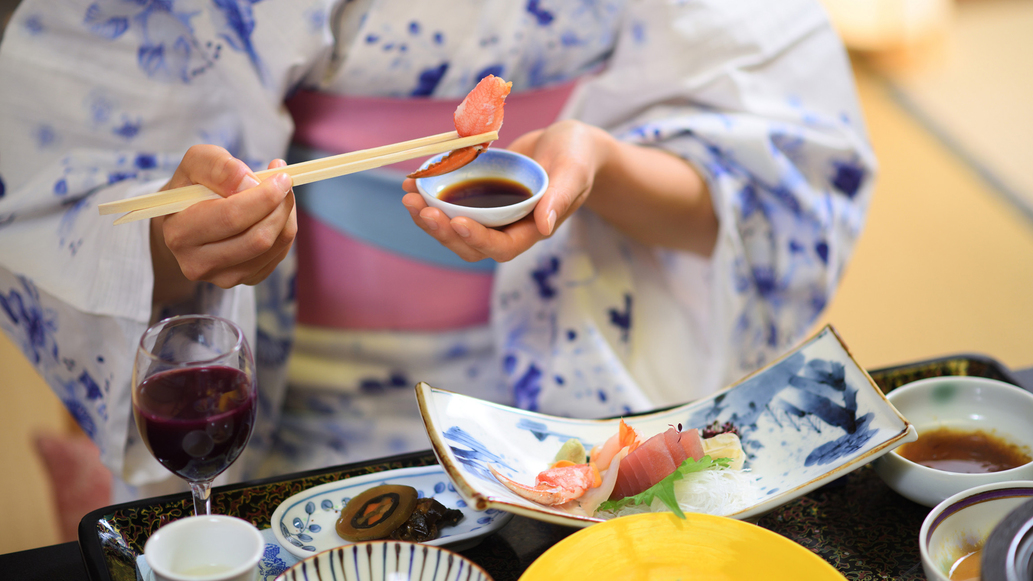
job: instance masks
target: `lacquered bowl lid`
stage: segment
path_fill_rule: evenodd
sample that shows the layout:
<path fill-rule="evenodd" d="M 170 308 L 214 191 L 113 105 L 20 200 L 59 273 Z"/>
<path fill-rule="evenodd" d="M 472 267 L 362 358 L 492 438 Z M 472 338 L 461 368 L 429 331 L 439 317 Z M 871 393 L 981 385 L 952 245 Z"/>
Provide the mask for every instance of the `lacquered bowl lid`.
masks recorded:
<path fill-rule="evenodd" d="M 980 565 L 982 581 L 1028 581 L 1033 579 L 1033 500 L 1029 500 L 1012 511 L 993 529 L 984 546 Z"/>

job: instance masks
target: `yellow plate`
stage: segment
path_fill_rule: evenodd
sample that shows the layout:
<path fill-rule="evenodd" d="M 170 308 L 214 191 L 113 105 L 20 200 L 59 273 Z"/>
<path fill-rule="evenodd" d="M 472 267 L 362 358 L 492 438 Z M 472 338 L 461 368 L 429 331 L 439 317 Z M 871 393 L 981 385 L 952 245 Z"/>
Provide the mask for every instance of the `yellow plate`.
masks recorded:
<path fill-rule="evenodd" d="M 644 513 L 614 519 L 585 528 L 559 542 L 534 561 L 521 577 L 519 581 L 568 581 L 572 579 L 605 580 L 660 580 L 697 579 L 739 581 L 752 580 L 779 581 L 844 581 L 844 577 L 824 560 L 807 549 L 769 530 L 740 520 L 701 514 L 687 514 L 683 521 L 670 513 Z"/>

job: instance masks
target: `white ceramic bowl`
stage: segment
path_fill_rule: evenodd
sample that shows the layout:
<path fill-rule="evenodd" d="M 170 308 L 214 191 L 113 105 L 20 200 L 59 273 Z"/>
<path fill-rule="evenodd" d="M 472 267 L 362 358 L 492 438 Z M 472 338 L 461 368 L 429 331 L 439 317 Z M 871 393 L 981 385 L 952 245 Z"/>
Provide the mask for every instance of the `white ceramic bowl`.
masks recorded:
<path fill-rule="evenodd" d="M 186 517 L 172 522 L 161 527 L 149 537 L 144 546 L 144 557 L 157 581 L 253 581 L 256 577 L 259 562 L 265 550 L 265 542 L 259 530 L 249 522 L 236 517 L 215 514 Z"/>
<path fill-rule="evenodd" d="M 440 547 L 400 541 L 381 540 L 357 543 L 320 552 L 295 564 L 277 577 L 276 581 L 394 581 L 406 580 L 433 581 L 492 581 L 491 577 L 478 565 L 459 554 Z"/>
<path fill-rule="evenodd" d="M 507 150 L 490 148 L 483 152 L 472 162 L 457 170 L 438 176 L 416 179 L 416 186 L 428 205 L 439 209 L 451 219 L 462 216 L 468 217 L 487 227 L 503 226 L 517 221 L 529 214 L 548 189 L 549 178 L 543 167 L 529 157 Z M 519 203 L 499 207 L 483 208 L 464 206 L 447 202 L 437 197 L 448 187 L 467 180 L 492 177 L 508 179 L 524 185 L 531 191 L 531 197 Z M 422 169 L 440 160 L 445 153 L 431 158 L 422 165 Z"/>
<path fill-rule="evenodd" d="M 946 376 L 924 379 L 907 384 L 890 392 L 887 397 L 894 407 L 916 427 L 920 437 L 923 431 L 943 427 L 965 430 L 981 430 L 1023 447 L 1028 455 L 1033 449 L 1033 393 L 1008 383 L 979 377 Z M 895 450 L 878 458 L 873 464 L 874 469 L 891 488 L 912 501 L 930 507 L 961 491 L 994 482 L 1018 480 L 1033 480 L 1033 462 L 1008 470 L 977 474 L 950 472 L 930 468 L 904 458 Z"/>
<path fill-rule="evenodd" d="M 928 581 L 948 581 L 952 566 L 962 557 L 972 552 L 973 548 L 981 548 L 995 527 L 1011 512 L 1033 497 L 1033 481 L 1005 481 L 982 485 L 953 495 L 934 507 L 925 519 L 920 530 L 919 540 L 921 560 Z"/>

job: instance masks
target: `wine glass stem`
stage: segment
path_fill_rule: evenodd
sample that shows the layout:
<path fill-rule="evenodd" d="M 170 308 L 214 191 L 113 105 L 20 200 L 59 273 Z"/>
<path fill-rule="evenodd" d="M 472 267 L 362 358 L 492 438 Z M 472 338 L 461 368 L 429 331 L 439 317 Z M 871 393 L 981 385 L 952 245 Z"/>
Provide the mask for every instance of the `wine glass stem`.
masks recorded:
<path fill-rule="evenodd" d="M 211 514 L 211 481 L 203 481 L 199 482 L 190 482 L 190 486 L 192 491 L 195 515 L 202 516 Z"/>

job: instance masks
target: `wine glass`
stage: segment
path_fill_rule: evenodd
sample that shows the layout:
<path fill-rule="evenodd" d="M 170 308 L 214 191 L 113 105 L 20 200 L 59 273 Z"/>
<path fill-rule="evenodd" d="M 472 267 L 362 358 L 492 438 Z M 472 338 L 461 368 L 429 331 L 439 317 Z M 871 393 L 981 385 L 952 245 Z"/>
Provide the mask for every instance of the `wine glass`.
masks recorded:
<path fill-rule="evenodd" d="M 192 491 L 195 515 L 211 515 L 210 492 L 212 481 L 235 461 L 245 447 L 251 435 L 257 414 L 257 394 L 253 355 L 242 330 L 231 321 L 210 315 L 187 315 L 165 319 L 148 328 L 141 338 L 134 361 L 132 398 L 135 421 L 144 442 L 152 454 L 163 466 L 189 483 Z"/>

